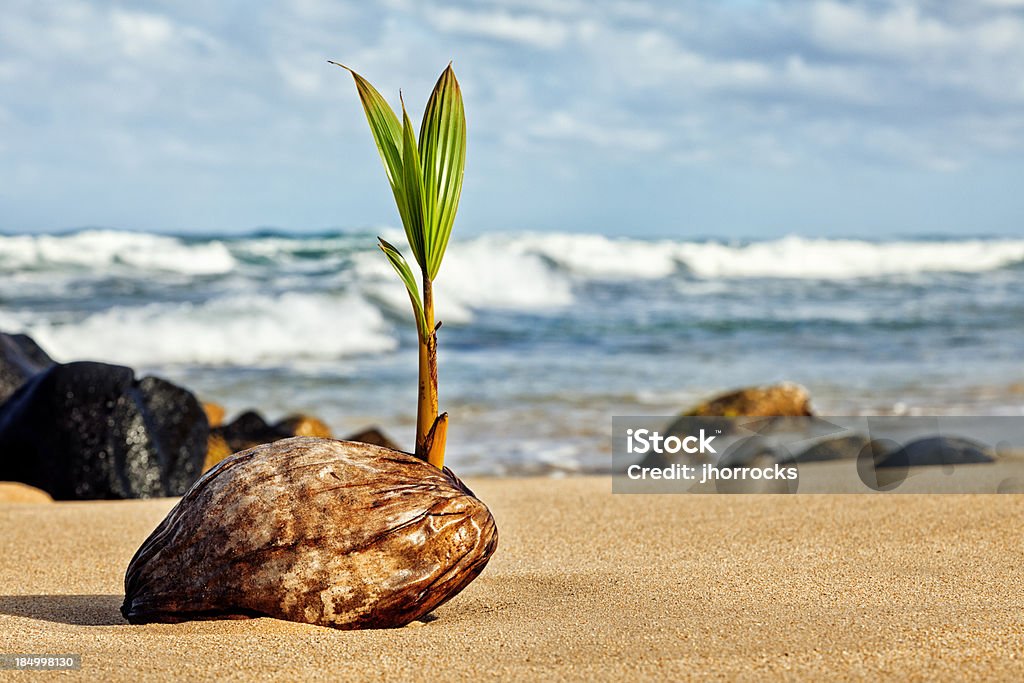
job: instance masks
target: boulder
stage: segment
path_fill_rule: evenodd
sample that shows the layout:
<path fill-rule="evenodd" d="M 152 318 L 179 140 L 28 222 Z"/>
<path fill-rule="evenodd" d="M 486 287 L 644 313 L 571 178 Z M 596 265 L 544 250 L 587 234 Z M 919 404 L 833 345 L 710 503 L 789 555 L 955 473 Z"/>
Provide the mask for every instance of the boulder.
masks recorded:
<path fill-rule="evenodd" d="M 260 414 L 254 411 L 246 411 L 229 424 L 212 428 L 209 441 L 206 460 L 204 464 L 204 472 L 231 454 L 258 445 L 296 436 L 311 436 L 325 438 L 332 438 L 333 434 L 328 426 L 321 420 L 310 415 L 300 414 L 289 416 L 273 424 L 268 423 Z M 344 437 L 344 440 L 360 442 L 383 447 L 398 451 L 404 450 L 393 440 L 377 427 L 373 426 Z"/>
<path fill-rule="evenodd" d="M 993 450 L 980 442 L 960 437 L 942 437 L 934 436 L 920 439 L 907 444 L 901 448 L 883 456 L 875 462 L 875 468 L 901 468 L 918 466 L 971 464 L 995 462 L 996 456 Z"/>
<path fill-rule="evenodd" d="M 211 430 L 208 439 L 207 449 L 202 470 L 206 471 L 233 452 L 222 435 L 216 432 L 215 428 L 222 426 L 226 411 L 221 405 L 211 402 L 203 402 L 202 406 Z"/>
<path fill-rule="evenodd" d="M 214 431 L 211 431 L 208 440 L 206 456 L 204 460 L 203 468 L 203 472 L 205 472 L 233 453 L 230 447 L 222 435 Z"/>
<path fill-rule="evenodd" d="M 280 431 L 266 421 L 259 413 L 250 410 L 241 414 L 231 422 L 214 429 L 213 433 L 223 439 L 232 453 L 248 449 L 254 446 L 272 442 L 290 436 Z"/>
<path fill-rule="evenodd" d="M 130 623 L 177 622 L 189 620 L 270 617 L 343 629 L 400 627 L 420 618 L 456 595 L 482 571 L 497 546 L 497 528 L 489 509 L 448 469 L 440 470 L 408 454 L 371 445 L 297 436 L 232 455 L 204 475 L 185 495 L 138 550 L 127 568 L 122 614 Z"/>
<path fill-rule="evenodd" d="M 225 408 L 219 404 L 211 402 L 203 402 L 202 406 L 207 418 L 209 426 L 212 428 L 221 426 L 225 417 Z"/>
<path fill-rule="evenodd" d="M 191 393 L 163 379 L 149 376 L 139 380 L 128 367 L 86 362 L 55 365 L 33 377 L 0 407 L 0 479 L 24 482 L 48 492 L 54 499 L 114 499 L 177 496 L 185 492 L 200 474 L 207 447 L 208 425 L 201 406 Z"/>
<path fill-rule="evenodd" d="M 310 436 L 329 438 L 333 436 L 330 429 L 322 420 L 309 415 L 297 414 L 286 417 L 274 424 L 270 424 L 258 412 L 250 410 L 243 413 L 230 423 L 214 428 L 213 433 L 217 437 L 227 445 L 230 454 L 260 445 L 295 436 Z"/>
<path fill-rule="evenodd" d="M 290 415 L 272 425 L 257 412 L 251 410 L 243 413 L 230 423 L 214 427 L 211 432 L 204 467 L 204 472 L 228 455 L 260 445 L 295 436 L 308 436 L 329 438 L 333 436 L 329 427 L 321 420 L 313 416 L 302 414 Z"/>
<path fill-rule="evenodd" d="M 777 459 L 781 463 L 796 461 L 802 463 L 806 462 L 827 461 L 843 459 L 855 459 L 859 457 L 865 447 L 871 444 L 873 449 L 873 453 L 882 455 L 892 450 L 885 450 L 885 444 L 880 441 L 872 441 L 860 433 L 846 436 L 829 438 L 816 442 L 795 456 L 788 453 L 783 454 Z"/>
<path fill-rule="evenodd" d="M 801 417 L 813 415 L 807 390 L 802 386 L 788 382 L 774 385 L 746 388 L 720 395 L 698 405 L 683 413 L 682 417 L 736 417 L 759 416 Z"/>
<path fill-rule="evenodd" d="M 345 440 L 365 443 L 383 447 L 398 451 L 404 450 L 395 442 L 386 435 L 377 427 L 370 427 L 345 437 Z"/>
<path fill-rule="evenodd" d="M 54 361 L 40 348 L 31 337 L 23 334 L 8 334 L 0 332 L 0 404 L 5 401 L 30 378 L 53 365 Z"/>
<path fill-rule="evenodd" d="M 0 482 L 0 503 L 52 503 L 53 499 L 49 494 L 38 488 L 17 482 Z"/>
<path fill-rule="evenodd" d="M 329 427 L 321 420 L 313 416 L 301 414 L 289 416 L 281 420 L 274 425 L 275 429 L 290 436 L 308 436 L 324 438 L 331 438 L 333 435 Z"/>
<path fill-rule="evenodd" d="M 682 438 L 696 434 L 698 429 L 703 429 L 707 432 L 725 435 L 736 433 L 734 417 L 807 417 L 812 415 L 809 394 L 803 387 L 790 383 L 781 384 L 746 388 L 722 394 L 691 408 L 678 416 L 663 430 L 663 434 Z M 745 466 L 761 457 L 770 455 L 759 441 L 747 441 L 737 446 L 729 459 L 720 459 L 718 465 L 726 467 Z M 710 461 L 706 456 L 681 454 L 672 455 L 651 453 L 646 456 L 640 464 L 646 467 L 661 467 L 671 464 L 697 464 Z"/>

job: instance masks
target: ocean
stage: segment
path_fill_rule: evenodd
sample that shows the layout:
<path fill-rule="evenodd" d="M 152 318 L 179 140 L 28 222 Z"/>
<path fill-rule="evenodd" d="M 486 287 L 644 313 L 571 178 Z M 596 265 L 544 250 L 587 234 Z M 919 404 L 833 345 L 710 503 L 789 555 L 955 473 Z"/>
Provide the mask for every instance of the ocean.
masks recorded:
<path fill-rule="evenodd" d="M 788 238 L 760 241 L 618 239 L 594 234 L 515 233 L 453 239 L 435 285 L 439 320 L 440 405 L 451 414 L 447 461 L 461 474 L 570 474 L 608 470 L 612 415 L 671 415 L 712 394 L 745 385 L 792 381 L 806 385 L 821 414 L 1023 415 L 1024 403 L 1024 238 L 879 240 Z M 58 361 L 97 360 L 134 366 L 141 374 L 159 374 L 236 413 L 253 407 L 273 419 L 299 411 L 320 416 L 340 435 L 374 424 L 410 448 L 415 419 L 416 349 L 408 298 L 375 243 L 375 232 L 298 235 L 263 232 L 239 236 L 177 236 L 87 229 L 65 235 L 0 235 L 0 330 L 28 332 Z M 404 245 L 401 231 L 384 230 L 385 239 Z"/>

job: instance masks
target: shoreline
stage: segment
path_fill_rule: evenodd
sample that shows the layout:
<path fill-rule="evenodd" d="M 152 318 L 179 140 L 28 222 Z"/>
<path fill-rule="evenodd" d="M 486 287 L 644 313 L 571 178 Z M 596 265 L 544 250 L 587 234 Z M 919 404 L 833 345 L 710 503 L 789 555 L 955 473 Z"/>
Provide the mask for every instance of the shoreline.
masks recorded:
<path fill-rule="evenodd" d="M 1024 498 L 1010 495 L 808 496 L 612 496 L 610 477 L 531 478 L 472 478 L 467 482 L 492 509 L 501 531 L 498 552 L 478 580 L 423 622 L 392 631 L 345 632 L 268 619 L 129 626 L 119 617 L 123 574 L 131 555 L 177 499 L 0 505 L 0 531 L 7 541 L 0 565 L 0 652 L 82 653 L 81 676 L 109 681 L 190 677 L 196 680 L 335 677 L 344 679 L 502 676 L 517 679 L 615 679 L 643 677 L 754 679 L 846 677 L 914 678 L 1013 677 L 1024 645 L 1024 597 L 1006 587 L 1024 583 L 1024 569 L 1019 561 L 1019 527 L 1024 518 Z"/>

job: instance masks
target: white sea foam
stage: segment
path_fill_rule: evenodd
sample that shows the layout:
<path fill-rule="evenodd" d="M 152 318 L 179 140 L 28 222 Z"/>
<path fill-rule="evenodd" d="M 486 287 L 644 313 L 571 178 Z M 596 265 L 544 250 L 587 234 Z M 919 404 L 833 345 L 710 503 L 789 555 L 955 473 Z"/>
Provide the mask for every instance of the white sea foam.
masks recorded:
<path fill-rule="evenodd" d="M 529 311 L 557 308 L 573 302 L 571 281 L 565 274 L 552 267 L 537 254 L 503 247 L 493 239 L 484 237 L 466 241 L 453 242 L 449 245 L 441 272 L 435 282 L 435 298 L 438 318 L 450 323 L 467 322 L 472 318 L 472 309 L 503 309 Z M 388 307 L 404 315 L 409 305 L 407 295 L 382 254 L 361 252 L 355 256 L 357 279 L 377 298 L 385 302 Z"/>
<path fill-rule="evenodd" d="M 458 228 L 437 282 L 438 317 L 448 323 L 477 319 L 471 330 L 451 330 L 443 341 L 443 406 L 460 415 L 449 440 L 452 463 L 469 473 L 562 473 L 607 468 L 607 415 L 611 412 L 672 412 L 728 387 L 793 378 L 809 384 L 822 411 L 866 413 L 980 414 L 1021 413 L 1014 361 L 1024 239 L 890 242 L 788 238 L 753 243 L 631 239 L 569 234 L 495 234 L 464 238 Z M 94 359 L 122 363 L 167 377 L 236 410 L 256 406 L 271 417 L 306 408 L 348 430 L 372 422 L 408 439 L 414 422 L 415 351 L 410 347 L 395 352 L 399 341 L 411 344 L 409 302 L 371 234 L 227 237 L 204 240 L 101 230 L 60 236 L 0 237 L 0 331 L 26 331 L 59 360 Z M 515 311 L 547 311 L 558 319 L 539 321 L 543 336 L 508 332 Z M 400 229 L 381 232 L 410 256 Z M 942 273 L 991 271 L 987 274 L 956 278 Z M 486 308 L 513 311 L 500 316 L 481 315 Z M 971 387 L 996 387 L 990 394 L 975 393 Z M 354 374 L 359 385 L 334 381 Z M 870 278 L 872 282 L 842 282 L 842 278 Z"/>
<path fill-rule="evenodd" d="M 277 297 L 257 295 L 226 297 L 198 305 L 184 304 L 151 304 L 146 306 L 114 308 L 71 324 L 39 322 L 25 326 L 31 335 L 58 360 L 91 359 L 126 364 L 188 363 L 234 365 L 263 365 L 292 362 L 299 359 L 334 359 L 349 355 L 387 351 L 395 348 L 397 344 L 379 310 L 361 297 L 349 294 L 337 296 L 300 293 L 287 293 Z M 7 319 L 14 323 L 18 317 L 7 314 Z"/>
<path fill-rule="evenodd" d="M 466 306 L 528 310 L 536 310 L 561 307 L 573 301 L 571 282 L 549 266 L 536 254 L 513 248 L 504 248 L 501 243 L 482 238 L 462 242 L 454 242 L 449 246 L 442 269 L 436 282 L 441 297 L 450 297 Z"/>
<path fill-rule="evenodd" d="M 369 249 L 373 247 L 375 241 L 368 235 L 354 234 L 341 234 L 328 236 L 305 236 L 301 235 L 287 236 L 256 236 L 234 239 L 229 244 L 229 248 L 236 257 L 262 259 L 273 263 L 294 262 L 301 256 L 307 257 L 314 253 L 321 253 L 327 258 L 336 258 L 340 255 L 360 248 Z"/>
<path fill-rule="evenodd" d="M 782 239 L 739 246 L 710 243 L 684 243 L 677 246 L 677 258 L 695 274 L 704 277 L 758 277 L 838 279 L 932 272 L 980 272 L 1000 268 L 1024 260 L 1024 240 L 996 240 L 871 242 L 855 240 L 836 240 L 787 237 Z"/>
<path fill-rule="evenodd" d="M 141 233 L 94 230 L 59 236 L 0 236 L 0 271 L 6 271 L 1 290 L 8 302 L 0 322 L 2 329 L 26 329 L 62 359 L 87 357 L 124 363 L 268 364 L 388 351 L 398 344 L 382 311 L 408 316 L 408 297 L 369 234 L 316 237 L 253 237 L 231 240 L 191 240 Z M 448 323 L 468 322 L 479 310 L 556 311 L 584 295 L 578 285 L 593 280 L 651 280 L 685 270 L 700 279 L 683 284 L 688 294 L 701 287 L 718 292 L 736 278 L 832 279 L 897 276 L 931 272 L 982 272 L 1024 262 L 1024 239 L 878 242 L 791 237 L 747 244 L 635 240 L 581 234 L 488 234 L 452 242 L 436 284 L 437 317 Z M 125 283 L 146 281 L 159 272 L 176 276 L 173 301 L 150 302 L 147 289 L 103 283 L 112 271 Z M 861 309 L 844 308 L 838 312 L 789 307 L 786 319 L 834 319 L 859 323 L 874 318 Z M 188 288 L 188 276 L 206 274 L 216 281 L 202 284 L 203 304 L 182 303 L 198 293 Z M 118 304 L 109 310 L 87 314 L 82 310 L 104 304 L 108 295 Z M 389 230 L 386 236 L 403 245 L 402 232 Z M 37 308 L 49 296 L 56 305 Z M 728 314 L 718 302 L 714 315 Z M 742 318 L 743 309 L 730 312 Z"/>
<path fill-rule="evenodd" d="M 652 279 L 666 277 L 678 268 L 677 253 L 678 244 L 668 241 L 646 241 L 630 239 L 613 238 L 592 234 L 525 234 L 511 237 L 499 236 L 478 238 L 476 242 L 489 247 L 493 250 L 514 254 L 522 258 L 539 255 L 563 269 L 580 276 L 603 279 Z"/>
<path fill-rule="evenodd" d="M 645 279 L 665 277 L 681 267 L 702 278 L 782 278 L 839 279 L 933 272 L 980 272 L 1001 268 L 1024 260 L 1024 240 L 979 240 L 874 242 L 859 240 L 815 239 L 792 236 L 770 241 L 736 244 L 712 242 L 656 241 L 611 238 L 598 235 L 527 234 L 508 238 L 481 237 L 475 240 L 520 255 L 537 254 L 578 276 L 600 279 Z"/>
<path fill-rule="evenodd" d="M 87 230 L 66 235 L 21 235 L 0 237 L 0 269 L 7 270 L 25 269 L 51 269 L 64 267 L 93 268 L 106 268 L 119 265 L 135 269 L 166 271 L 194 275 L 227 273 L 234 268 L 235 260 L 225 245 L 219 241 L 188 243 L 176 237 L 144 233 L 107 230 Z"/>
<path fill-rule="evenodd" d="M 470 308 L 534 309 L 563 306 L 573 301 L 572 282 L 583 280 L 630 280 L 663 278 L 681 269 L 703 278 L 783 278 L 836 279 L 936 272 L 982 272 L 1024 261 L 1024 239 L 874 242 L 863 240 L 791 237 L 750 243 L 612 238 L 593 234 L 513 233 L 452 240 L 437 284 L 457 317 L 466 317 Z M 191 275 L 217 275 L 236 271 L 240 260 L 251 262 L 245 273 L 263 272 L 267 275 L 321 273 L 325 267 L 344 270 L 351 257 L 356 261 L 356 278 L 393 280 L 370 235 L 298 236 L 257 236 L 231 240 L 185 240 L 172 236 L 105 230 L 90 230 L 58 236 L 38 235 L 0 236 L 0 271 L 121 268 L 146 272 L 161 271 Z M 385 236 L 402 247 L 405 238 L 400 230 L 383 229 Z M 397 295 L 385 293 L 383 298 L 402 300 L 400 288 Z"/>

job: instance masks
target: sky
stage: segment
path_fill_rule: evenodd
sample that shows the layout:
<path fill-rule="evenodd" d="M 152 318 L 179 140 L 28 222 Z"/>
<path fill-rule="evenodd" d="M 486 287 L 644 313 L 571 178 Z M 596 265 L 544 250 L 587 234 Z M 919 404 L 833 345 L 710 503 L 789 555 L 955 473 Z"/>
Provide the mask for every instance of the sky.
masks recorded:
<path fill-rule="evenodd" d="M 1024 235 L 1024 0 L 937 1 L 587 0 L 476 2 L 294 0 L 279 2 L 177 0 L 141 2 L 4 0 L 0 23 L 0 231 L 58 231 L 84 226 L 181 232 L 239 232 L 264 227 L 301 231 L 397 225 L 395 208 L 350 77 L 326 60 L 342 61 L 366 76 L 394 104 L 400 88 L 416 119 L 438 74 L 451 59 L 465 95 L 469 132 L 466 178 L 456 231 L 470 234 L 501 230 L 584 232 L 644 236 L 892 236 L 934 234 Z"/>

